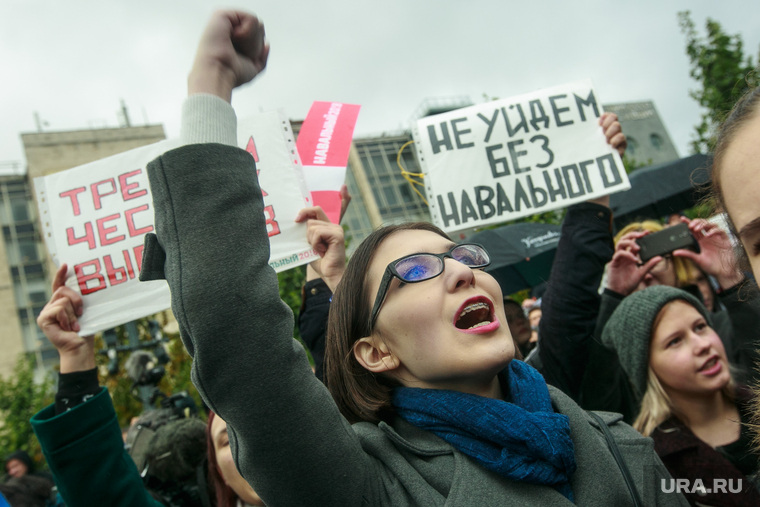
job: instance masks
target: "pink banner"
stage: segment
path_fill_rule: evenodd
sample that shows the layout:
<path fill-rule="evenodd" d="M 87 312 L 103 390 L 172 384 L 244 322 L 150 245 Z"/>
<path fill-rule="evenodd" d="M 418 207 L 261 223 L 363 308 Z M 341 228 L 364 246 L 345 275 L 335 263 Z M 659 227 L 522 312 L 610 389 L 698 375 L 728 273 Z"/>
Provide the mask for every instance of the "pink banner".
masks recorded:
<path fill-rule="evenodd" d="M 345 179 L 345 172 L 354 129 L 360 109 L 360 105 L 315 101 L 312 106 L 303 123 L 298 135 L 296 144 L 303 167 L 305 180 L 314 204 L 322 207 L 332 222 L 338 223 L 340 208 L 339 190 Z"/>

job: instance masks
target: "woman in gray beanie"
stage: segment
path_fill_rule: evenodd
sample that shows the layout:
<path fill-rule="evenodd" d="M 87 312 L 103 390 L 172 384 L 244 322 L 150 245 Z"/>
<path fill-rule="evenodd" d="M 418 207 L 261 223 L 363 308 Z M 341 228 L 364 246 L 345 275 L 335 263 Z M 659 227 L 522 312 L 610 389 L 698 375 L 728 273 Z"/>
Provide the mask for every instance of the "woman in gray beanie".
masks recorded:
<path fill-rule="evenodd" d="M 657 452 L 675 480 L 688 479 L 686 497 L 692 504 L 745 505 L 760 505 L 760 492 L 747 478 L 757 470 L 758 458 L 751 451 L 751 437 L 743 423 L 749 418 L 746 391 L 734 383 L 722 341 L 712 327 L 709 313 L 698 299 L 685 291 L 668 286 L 653 286 L 627 296 L 612 315 L 604 330 L 602 338 L 605 344 L 615 350 L 636 394 L 642 398 L 641 409 L 632 426 L 642 433 L 653 438 Z"/>

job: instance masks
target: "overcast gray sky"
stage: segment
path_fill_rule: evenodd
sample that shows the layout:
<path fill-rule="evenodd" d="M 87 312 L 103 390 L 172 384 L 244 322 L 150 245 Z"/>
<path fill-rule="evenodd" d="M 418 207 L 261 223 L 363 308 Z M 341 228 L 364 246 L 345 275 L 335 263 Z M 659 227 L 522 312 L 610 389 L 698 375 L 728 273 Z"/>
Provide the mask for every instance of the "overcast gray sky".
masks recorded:
<path fill-rule="evenodd" d="M 604 103 L 653 100 L 681 156 L 686 156 L 693 127 L 701 111 L 687 93 L 697 85 L 690 77 L 684 38 L 678 27 L 677 12 L 688 8 L 701 31 L 708 16 L 720 22 L 727 33 L 742 35 L 747 53 L 756 61 L 760 39 L 760 4 L 755 0 L 639 0 L 634 2 L 606 1 L 405 0 L 276 1 L 156 0 L 1 0 L 0 5 L 0 60 L 3 69 L 1 85 L 0 162 L 25 161 L 19 133 L 36 131 L 35 111 L 50 131 L 119 126 L 120 101 L 124 99 L 133 125 L 162 123 L 169 138 L 178 135 L 180 106 L 186 91 L 185 82 L 197 41 L 210 13 L 218 7 L 234 7 L 257 13 L 264 20 L 272 49 L 266 73 L 232 97 L 239 116 L 262 110 L 283 109 L 290 118 L 302 119 L 314 99 L 362 104 L 356 136 L 408 128 L 411 114 L 427 98 L 466 96 L 478 103 L 485 95 L 502 98 L 586 78 L 592 79 L 598 98 Z"/>

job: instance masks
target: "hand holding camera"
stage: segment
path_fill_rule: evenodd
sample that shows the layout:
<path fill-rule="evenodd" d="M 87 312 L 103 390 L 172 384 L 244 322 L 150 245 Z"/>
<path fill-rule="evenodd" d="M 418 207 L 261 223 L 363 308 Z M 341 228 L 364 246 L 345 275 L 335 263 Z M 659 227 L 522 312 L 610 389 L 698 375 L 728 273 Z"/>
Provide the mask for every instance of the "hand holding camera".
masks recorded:
<path fill-rule="evenodd" d="M 642 265 L 657 256 L 666 257 L 672 255 L 675 250 L 683 249 L 690 250 L 696 253 L 700 253 L 700 246 L 697 240 L 689 228 L 688 222 L 682 222 L 682 223 L 666 228 L 661 231 L 648 234 L 637 239 L 636 242 L 639 247 L 639 255 Z"/>
<path fill-rule="evenodd" d="M 726 230 L 714 222 L 704 219 L 696 219 L 690 220 L 685 217 L 681 217 L 682 223 L 676 227 L 687 226 L 698 246 L 696 250 L 688 248 L 672 251 L 673 256 L 683 257 L 691 260 L 705 273 L 715 278 L 722 289 L 728 289 L 744 281 L 744 276 L 737 266 L 732 243 Z"/>

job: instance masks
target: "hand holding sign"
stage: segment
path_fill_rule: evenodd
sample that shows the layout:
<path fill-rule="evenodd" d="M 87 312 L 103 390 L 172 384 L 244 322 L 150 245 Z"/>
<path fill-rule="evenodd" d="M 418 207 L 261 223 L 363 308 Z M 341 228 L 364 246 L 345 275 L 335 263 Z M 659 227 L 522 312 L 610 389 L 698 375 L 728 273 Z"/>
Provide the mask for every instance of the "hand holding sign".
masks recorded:
<path fill-rule="evenodd" d="M 627 147 L 627 139 L 618 120 L 617 114 L 606 112 L 599 117 L 599 124 L 602 128 L 608 144 L 619 153 L 620 157 L 622 158 Z M 590 199 L 588 202 L 596 203 L 606 207 L 610 207 L 610 194 L 604 195 Z"/>
<path fill-rule="evenodd" d="M 83 299 L 79 293 L 64 284 L 67 276 L 68 266 L 64 263 L 57 271 L 52 285 L 53 295 L 41 312 L 37 319 L 37 324 L 51 343 L 56 347 L 60 356 L 60 373 L 68 373 L 78 371 L 85 371 L 95 367 L 93 336 L 82 337 L 77 333 L 81 330 L 77 319 L 83 314 Z"/>
<path fill-rule="evenodd" d="M 296 218 L 297 223 L 307 222 L 307 239 L 312 247 L 318 254 L 320 258 L 310 263 L 310 267 L 323 279 L 330 289 L 334 291 L 344 272 L 346 263 L 344 232 L 342 226 L 331 222 L 324 211 L 319 206 L 301 209 Z"/>
<path fill-rule="evenodd" d="M 220 101 L 197 94 L 211 94 L 229 102 L 233 88 L 250 80 L 264 68 L 269 50 L 261 23 L 253 15 L 231 12 L 217 12 L 212 17 L 202 38 L 188 81 L 190 109 L 184 111 L 182 131 L 194 133 L 179 140 L 169 140 L 135 149 L 62 172 L 34 179 L 46 243 L 56 264 L 68 263 L 75 275 L 68 280 L 70 288 L 80 293 L 86 313 L 77 319 L 82 334 L 91 334 L 168 308 L 170 296 L 167 285 L 160 281 L 138 282 L 145 233 L 153 231 L 153 208 L 145 168 L 149 161 L 185 142 L 221 142 L 245 148 L 254 160 L 265 203 L 264 213 L 270 238 L 270 267 L 280 271 L 321 259 L 305 239 L 306 224 L 294 221 L 298 211 L 311 204 L 289 121 L 277 111 L 242 118 L 234 129 L 235 116 L 231 108 L 213 117 L 203 114 L 206 105 Z M 349 196 L 343 191 L 341 204 L 347 204 Z M 342 175 L 335 189 L 336 195 L 343 180 Z M 340 279 L 339 275 L 328 271 L 328 276 Z"/>
<path fill-rule="evenodd" d="M 601 108 L 589 81 L 582 81 L 417 119 L 413 133 L 425 181 L 425 188 L 433 222 L 449 233 L 472 227 L 480 227 L 559 208 L 630 188 L 618 151 L 624 148 L 625 140 L 611 116 L 600 124 Z"/>
<path fill-rule="evenodd" d="M 270 46 L 266 43 L 264 26 L 257 17 L 247 13 L 236 11 L 217 11 L 211 18 L 202 36 L 188 80 L 188 94 L 210 93 L 230 102 L 232 89 L 250 81 L 258 75 L 266 66 Z"/>
<path fill-rule="evenodd" d="M 621 124 L 619 123 L 617 115 L 614 113 L 604 112 L 599 119 L 599 124 L 603 129 L 607 143 L 614 149 L 618 151 L 621 158 L 624 154 L 627 147 L 627 137 L 623 134 Z"/>

